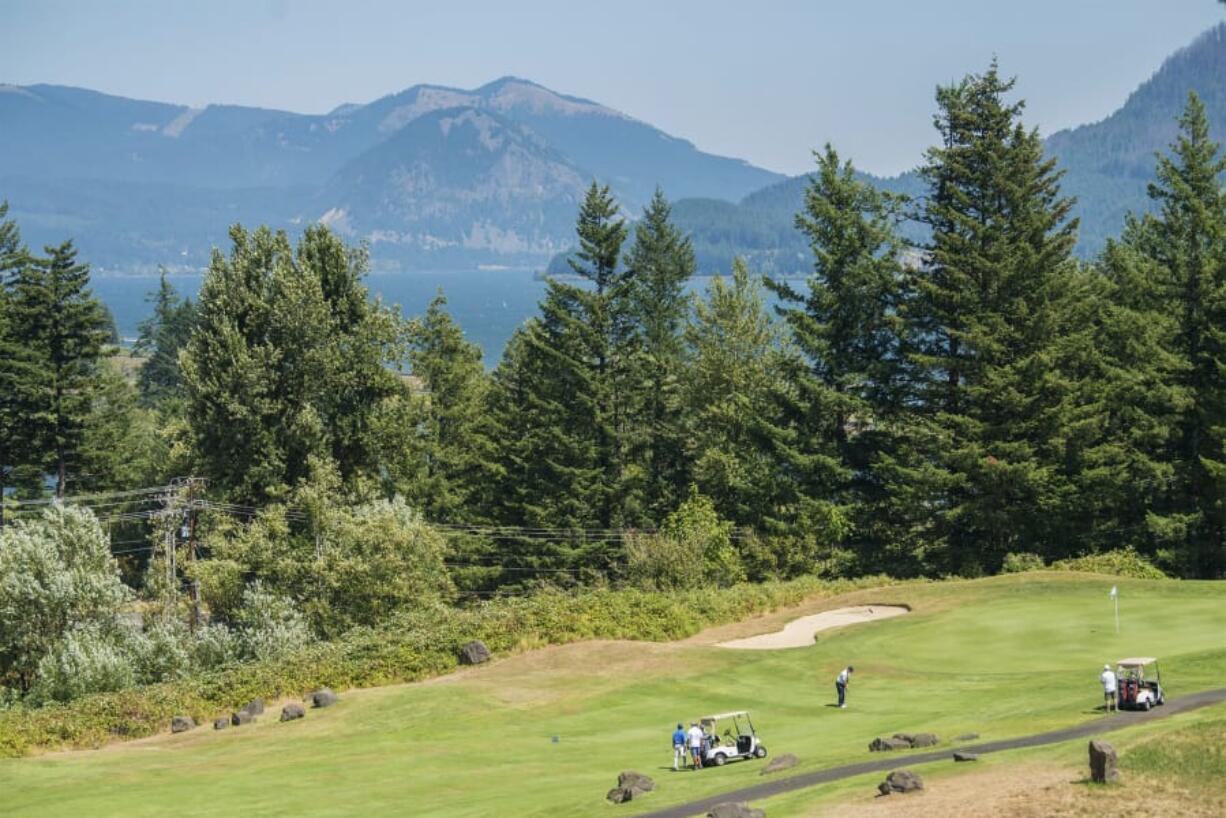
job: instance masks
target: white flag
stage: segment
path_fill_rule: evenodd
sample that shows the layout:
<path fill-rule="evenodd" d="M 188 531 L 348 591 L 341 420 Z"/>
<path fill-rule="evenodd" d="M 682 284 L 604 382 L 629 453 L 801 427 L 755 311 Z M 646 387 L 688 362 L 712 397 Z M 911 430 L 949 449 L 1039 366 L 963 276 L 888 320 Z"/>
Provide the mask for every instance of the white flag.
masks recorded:
<path fill-rule="evenodd" d="M 1117 598 L 1117 587 L 1113 586 L 1110 592 L 1109 596 L 1113 599 Z"/>

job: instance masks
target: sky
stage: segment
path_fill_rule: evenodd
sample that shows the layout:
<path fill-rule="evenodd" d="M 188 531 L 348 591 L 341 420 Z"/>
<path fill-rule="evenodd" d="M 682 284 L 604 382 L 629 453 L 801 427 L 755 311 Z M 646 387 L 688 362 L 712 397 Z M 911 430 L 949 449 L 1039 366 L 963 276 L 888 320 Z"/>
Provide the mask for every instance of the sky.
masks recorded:
<path fill-rule="evenodd" d="M 812 150 L 829 141 L 864 170 L 889 175 L 916 166 L 932 139 L 933 90 L 998 59 L 1003 73 L 1018 76 L 1018 94 L 1027 100 L 1027 122 L 1046 133 L 1106 117 L 1174 51 L 1226 16 L 1226 6 L 1217 0 L 768 0 L 615 0 L 454 0 L 430 3 L 388 0 L 159 0 L 0 0 L 0 82 L 70 84 L 125 96 L 194 105 L 222 102 L 321 113 L 347 102 L 366 102 L 421 82 L 471 88 L 508 74 L 523 77 L 561 92 L 593 99 L 655 125 L 710 152 L 740 157 L 772 170 L 794 174 L 809 170 Z"/>

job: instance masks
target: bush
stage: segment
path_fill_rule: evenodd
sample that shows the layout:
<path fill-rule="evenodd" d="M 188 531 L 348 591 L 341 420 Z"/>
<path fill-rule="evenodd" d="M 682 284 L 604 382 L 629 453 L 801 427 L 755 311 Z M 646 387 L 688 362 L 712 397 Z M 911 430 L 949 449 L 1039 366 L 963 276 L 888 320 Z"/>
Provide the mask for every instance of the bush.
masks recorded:
<path fill-rule="evenodd" d="M 243 605 L 236 619 L 237 631 L 237 645 L 240 658 L 258 660 L 273 659 L 294 651 L 313 641 L 312 634 L 301 615 L 289 600 L 264 589 L 260 582 L 256 581 L 243 594 Z"/>
<path fill-rule="evenodd" d="M 705 585 L 728 586 L 745 580 L 745 570 L 739 554 L 732 544 L 733 524 L 719 517 L 711 500 L 701 494 L 692 486 L 687 500 L 666 519 L 658 534 L 634 536 L 627 540 L 627 578 L 638 587 L 651 590 L 694 589 Z"/>
<path fill-rule="evenodd" d="M 137 679 L 130 652 L 96 627 L 88 626 L 68 632 L 54 649 L 43 656 L 38 665 L 38 677 L 29 694 L 30 700 L 36 703 L 51 701 L 68 701 L 90 694 L 120 690 L 133 686 Z"/>
<path fill-rule="evenodd" d="M 118 613 L 132 595 L 120 580 L 118 566 L 111 554 L 108 539 L 90 510 L 52 505 L 37 520 L 21 521 L 0 529 L 0 684 L 28 691 L 43 658 L 57 654 L 47 668 L 58 667 L 63 663 L 103 661 L 101 655 L 86 659 L 84 654 L 71 653 L 64 640 L 72 629 L 90 629 L 112 645 L 122 629 Z M 74 647 L 85 649 L 79 635 L 74 638 Z"/>
<path fill-rule="evenodd" d="M 1095 573 L 1138 579 L 1164 579 L 1168 576 L 1145 558 L 1138 554 L 1133 547 L 1093 554 L 1057 561 L 1050 567 L 1055 570 Z"/>
<path fill-rule="evenodd" d="M 738 620 L 779 607 L 791 606 L 818 595 L 833 595 L 858 588 L 889 585 L 893 581 L 880 577 L 831 582 L 806 577 L 787 582 L 736 586 L 727 593 L 713 594 L 704 589 L 686 591 L 596 590 L 568 594 L 556 592 L 487 601 L 472 608 L 456 609 L 439 603 L 431 608 L 400 613 L 381 628 L 358 627 L 336 641 L 313 643 L 273 660 L 233 665 L 191 677 L 135 689 L 87 696 L 67 704 L 36 708 L 19 705 L 0 713 L 0 756 L 23 754 L 36 747 L 98 746 L 117 737 L 140 737 L 162 730 L 173 714 L 187 714 L 202 722 L 257 697 L 300 696 L 323 685 L 338 689 L 412 681 L 448 672 L 456 667 L 459 647 L 470 639 L 481 639 L 494 651 L 510 651 L 526 645 L 561 644 L 590 639 L 670 640 L 688 637 L 704 627 Z"/>
<path fill-rule="evenodd" d="M 1046 567 L 1042 558 L 1035 554 L 1027 552 L 1010 553 L 1005 556 L 1000 573 L 1015 573 L 1042 570 Z"/>

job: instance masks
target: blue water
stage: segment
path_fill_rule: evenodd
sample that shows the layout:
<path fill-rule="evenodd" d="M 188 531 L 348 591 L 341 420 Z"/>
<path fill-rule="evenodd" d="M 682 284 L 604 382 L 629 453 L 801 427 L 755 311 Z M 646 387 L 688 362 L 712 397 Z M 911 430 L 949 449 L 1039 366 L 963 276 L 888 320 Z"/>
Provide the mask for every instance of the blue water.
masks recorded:
<path fill-rule="evenodd" d="M 448 300 L 448 309 L 471 340 L 482 348 L 487 366 L 496 363 L 513 331 L 525 320 L 537 312 L 537 306 L 545 291 L 545 282 L 534 279 L 531 270 L 476 270 L 463 272 L 379 272 L 368 274 L 365 282 L 372 295 L 382 298 L 385 303 L 396 304 L 409 317 L 421 314 L 441 287 Z M 113 313 L 120 336 L 125 339 L 135 339 L 139 323 L 151 313 L 150 294 L 156 291 L 159 279 L 157 275 L 124 275 L 93 278 L 91 284 L 93 291 Z M 204 278 L 203 273 L 167 276 L 180 295 L 195 298 Z"/>
<path fill-rule="evenodd" d="M 534 279 L 530 270 L 475 270 L 459 272 L 376 272 L 368 275 L 365 282 L 372 295 L 379 297 L 386 303 L 398 305 L 406 317 L 420 315 L 440 288 L 448 299 L 448 309 L 470 340 L 482 348 L 486 365 L 493 366 L 500 358 L 506 343 L 519 325 L 538 312 L 538 305 L 545 292 L 546 282 Z M 120 336 L 129 342 L 138 335 L 138 324 L 151 313 L 148 297 L 157 290 L 158 275 L 117 275 L 94 277 L 91 283 L 93 291 L 108 307 L 114 316 Z M 167 277 L 180 295 L 195 298 L 203 280 L 203 274 L 181 274 Z M 703 292 L 710 279 L 696 278 L 687 283 L 687 292 Z M 774 296 L 768 296 L 768 304 L 774 304 Z"/>

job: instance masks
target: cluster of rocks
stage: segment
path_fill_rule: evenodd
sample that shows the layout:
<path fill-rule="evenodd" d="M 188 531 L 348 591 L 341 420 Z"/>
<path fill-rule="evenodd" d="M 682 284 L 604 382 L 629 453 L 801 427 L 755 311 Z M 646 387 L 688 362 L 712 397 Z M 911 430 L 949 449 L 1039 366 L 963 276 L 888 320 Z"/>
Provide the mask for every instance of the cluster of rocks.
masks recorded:
<path fill-rule="evenodd" d="M 233 726 L 243 726 L 253 722 L 266 711 L 263 698 L 255 698 L 239 710 L 232 712 L 230 716 L 213 719 L 214 730 L 221 730 Z M 339 697 L 330 689 L 326 687 L 313 692 L 309 698 L 315 708 L 329 707 L 339 701 Z M 299 719 L 305 717 L 305 708 L 300 703 L 289 703 L 283 707 L 280 716 L 282 722 Z M 171 729 L 173 733 L 185 732 L 196 727 L 195 721 L 189 716 L 177 715 L 172 718 Z"/>
<path fill-rule="evenodd" d="M 608 792 L 606 798 L 613 803 L 625 803 L 655 789 L 655 783 L 650 777 L 634 771 L 624 771 L 619 774 L 617 786 Z"/>
<path fill-rule="evenodd" d="M 764 810 L 750 807 L 744 802 L 726 802 L 714 806 L 707 814 L 707 818 L 765 818 Z"/>
<path fill-rule="evenodd" d="M 874 752 L 885 752 L 898 750 L 936 746 L 939 742 L 938 736 L 931 733 L 897 733 L 889 738 L 877 737 L 869 745 L 869 751 Z"/>
<path fill-rule="evenodd" d="M 877 786 L 880 794 L 885 796 L 922 790 L 924 787 L 922 779 L 919 775 L 908 770 L 903 769 L 890 772 L 884 781 Z"/>

